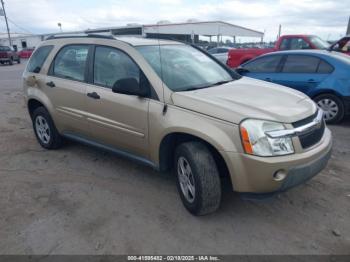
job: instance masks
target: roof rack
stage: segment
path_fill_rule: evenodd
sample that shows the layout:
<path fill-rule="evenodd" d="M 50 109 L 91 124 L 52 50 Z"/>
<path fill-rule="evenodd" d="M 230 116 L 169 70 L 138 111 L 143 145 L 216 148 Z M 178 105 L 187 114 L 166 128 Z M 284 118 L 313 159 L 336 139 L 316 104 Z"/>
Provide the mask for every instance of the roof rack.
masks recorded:
<path fill-rule="evenodd" d="M 58 39 L 65 38 L 96 38 L 111 39 L 115 39 L 112 35 L 94 34 L 89 33 L 75 34 L 64 34 L 60 33 L 62 34 L 54 34 L 49 36 L 46 40 Z"/>

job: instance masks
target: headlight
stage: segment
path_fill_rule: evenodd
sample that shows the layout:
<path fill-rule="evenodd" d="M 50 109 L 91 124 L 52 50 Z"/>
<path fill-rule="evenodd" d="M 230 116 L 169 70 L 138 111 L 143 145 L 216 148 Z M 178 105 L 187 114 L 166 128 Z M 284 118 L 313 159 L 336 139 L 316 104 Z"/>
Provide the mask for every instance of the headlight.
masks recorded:
<path fill-rule="evenodd" d="M 280 123 L 261 120 L 247 119 L 241 123 L 240 127 L 241 137 L 244 149 L 246 153 L 259 156 L 277 156 L 291 154 L 295 152 L 293 146 L 291 137 L 275 138 L 271 138 L 266 135 L 265 132 L 272 131 L 282 130 L 286 129 L 283 124 Z"/>

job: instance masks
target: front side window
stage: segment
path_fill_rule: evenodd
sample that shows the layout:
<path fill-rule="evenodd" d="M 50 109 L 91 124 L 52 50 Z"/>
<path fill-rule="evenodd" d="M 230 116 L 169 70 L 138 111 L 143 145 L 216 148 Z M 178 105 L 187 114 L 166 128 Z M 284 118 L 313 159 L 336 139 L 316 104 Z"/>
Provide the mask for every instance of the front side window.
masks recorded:
<path fill-rule="evenodd" d="M 320 60 L 319 58 L 311 56 L 299 55 L 288 55 L 288 56 L 285 62 L 282 72 L 285 73 L 316 73 Z"/>
<path fill-rule="evenodd" d="M 52 44 L 47 46 L 42 46 L 37 49 L 33 54 L 30 59 L 27 66 L 27 71 L 35 73 L 39 73 L 46 59 L 53 48 Z"/>
<path fill-rule="evenodd" d="M 112 88 L 117 81 L 122 79 L 131 78 L 135 78 L 139 84 L 140 82 L 140 74 L 141 72 L 139 68 L 131 58 L 123 52 L 115 48 L 98 46 L 95 50 L 94 71 L 94 84 L 101 85 L 107 87 Z"/>
<path fill-rule="evenodd" d="M 268 56 L 259 58 L 250 62 L 247 64 L 242 67 L 250 72 L 255 73 L 272 73 L 277 71 L 282 56 L 278 55 L 271 55 L 273 56 Z"/>
<path fill-rule="evenodd" d="M 282 41 L 282 42 L 280 46 L 280 50 L 287 50 L 289 49 L 290 39 L 286 38 L 285 37 Z"/>
<path fill-rule="evenodd" d="M 231 74 L 215 61 L 200 51 L 190 46 L 184 45 L 158 45 L 156 46 L 139 46 L 137 48 L 158 75 L 169 88 L 173 91 L 183 91 L 209 87 L 224 82 L 233 81 Z"/>
<path fill-rule="evenodd" d="M 54 61 L 53 70 L 53 75 L 60 77 L 79 81 L 83 81 L 84 79 L 87 58 L 89 47 L 88 45 L 70 45 L 62 48 L 57 55 Z"/>

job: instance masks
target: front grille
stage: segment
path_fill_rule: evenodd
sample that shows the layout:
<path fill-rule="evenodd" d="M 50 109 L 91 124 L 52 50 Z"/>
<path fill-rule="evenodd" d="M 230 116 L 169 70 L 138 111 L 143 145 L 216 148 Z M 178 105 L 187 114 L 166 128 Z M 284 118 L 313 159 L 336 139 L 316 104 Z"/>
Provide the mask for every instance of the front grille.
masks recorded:
<path fill-rule="evenodd" d="M 325 123 L 323 120 L 321 126 L 317 129 L 313 130 L 308 133 L 301 135 L 298 136 L 303 149 L 306 149 L 316 144 L 322 139 L 325 129 Z M 315 114 L 302 120 L 293 123 L 293 127 L 299 127 L 306 124 L 311 122 L 317 115 L 317 111 Z"/>

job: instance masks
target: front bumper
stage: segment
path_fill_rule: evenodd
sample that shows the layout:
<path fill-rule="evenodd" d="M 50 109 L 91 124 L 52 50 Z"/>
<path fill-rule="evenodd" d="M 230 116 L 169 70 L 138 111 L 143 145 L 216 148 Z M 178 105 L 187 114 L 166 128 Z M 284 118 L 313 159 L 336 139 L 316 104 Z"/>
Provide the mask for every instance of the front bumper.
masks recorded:
<path fill-rule="evenodd" d="M 227 164 L 230 173 L 234 191 L 250 193 L 269 193 L 285 191 L 310 179 L 326 167 L 328 161 L 331 155 L 332 143 L 332 139 L 331 132 L 326 128 L 325 132 L 320 142 L 309 149 L 302 152 L 291 155 L 274 157 L 260 157 L 249 155 L 243 153 L 221 152 Z M 285 179 L 277 182 L 274 178 L 274 174 L 281 170 L 287 174 Z"/>
<path fill-rule="evenodd" d="M 8 58 L 0 58 L 0 62 L 7 62 L 11 60 Z"/>

